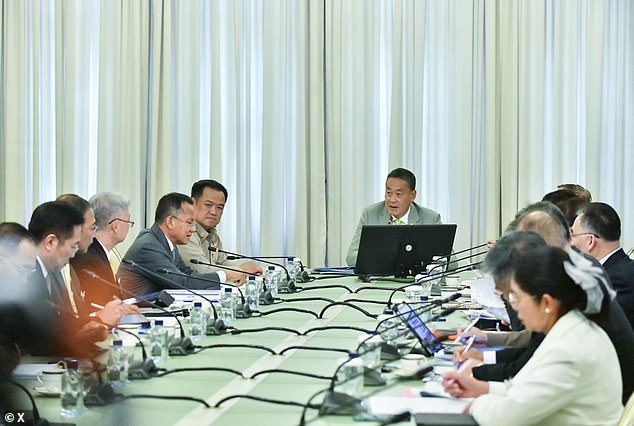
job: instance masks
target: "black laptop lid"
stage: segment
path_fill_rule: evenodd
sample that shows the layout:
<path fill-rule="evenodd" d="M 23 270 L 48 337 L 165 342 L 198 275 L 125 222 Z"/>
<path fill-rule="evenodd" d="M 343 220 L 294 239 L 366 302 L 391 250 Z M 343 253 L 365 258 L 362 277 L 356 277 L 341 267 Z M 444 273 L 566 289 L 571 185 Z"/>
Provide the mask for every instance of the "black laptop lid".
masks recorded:
<path fill-rule="evenodd" d="M 397 277 L 408 276 L 413 276 L 425 270 L 426 265 L 430 263 L 434 256 L 449 256 L 453 246 L 457 225 L 453 224 L 435 224 L 433 225 L 365 225 L 362 229 L 359 248 L 355 270 L 355 274 L 385 276 L 393 275 Z"/>

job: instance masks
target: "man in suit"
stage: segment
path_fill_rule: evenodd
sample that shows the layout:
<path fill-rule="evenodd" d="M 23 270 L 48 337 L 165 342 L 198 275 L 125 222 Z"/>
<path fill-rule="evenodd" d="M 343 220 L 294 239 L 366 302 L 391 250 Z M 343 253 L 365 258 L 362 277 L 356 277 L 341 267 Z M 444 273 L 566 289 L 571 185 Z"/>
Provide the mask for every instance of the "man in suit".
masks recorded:
<path fill-rule="evenodd" d="M 76 194 L 64 194 L 57 198 L 58 202 L 69 204 L 77 208 L 83 216 L 84 221 L 81 227 L 78 249 L 76 253 L 62 269 L 60 276 L 66 288 L 68 297 L 65 302 L 70 303 L 66 308 L 81 316 L 88 316 L 93 310 L 99 319 L 111 327 L 116 326 L 125 314 L 131 314 L 141 312 L 135 305 L 124 304 L 120 298 L 113 299 L 112 297 L 99 303 L 90 305 L 91 300 L 86 299 L 87 292 L 91 291 L 96 282 L 87 274 L 85 269 L 80 272 L 76 260 L 77 256 L 85 255 L 92 244 L 97 227 L 94 211 L 89 202 Z M 103 286 L 102 282 L 96 284 Z"/>
<path fill-rule="evenodd" d="M 346 259 L 347 265 L 354 266 L 356 263 L 362 229 L 364 225 L 411 224 L 441 224 L 440 214 L 430 209 L 421 206 L 415 203 L 416 193 L 416 178 L 412 172 L 403 168 L 396 168 L 388 174 L 385 186 L 385 200 L 366 207 L 363 211 L 347 253 Z"/>
<path fill-rule="evenodd" d="M 42 341 L 33 352 L 41 354 L 76 353 L 91 353 L 92 343 L 103 340 L 107 337 L 107 328 L 102 322 L 112 320 L 110 310 L 103 319 L 99 314 L 96 322 L 83 315 L 77 315 L 73 312 L 66 285 L 61 270 L 75 254 L 79 248 L 84 217 L 78 208 L 70 204 L 56 201 L 43 203 L 33 211 L 29 224 L 29 230 L 36 244 L 37 261 L 35 269 L 29 279 L 30 285 L 40 295 L 35 299 L 42 311 L 53 312 L 56 320 L 53 326 L 55 341 Z"/>
<path fill-rule="evenodd" d="M 225 282 L 226 276 L 224 272 L 220 271 L 202 274 L 195 271 L 185 264 L 175 246 L 188 244 L 190 238 L 195 229 L 193 200 L 189 196 L 179 193 L 169 193 L 161 198 L 158 203 L 155 214 L 155 222 L 151 228 L 141 231 L 134 242 L 125 255 L 118 271 L 121 286 L 123 290 L 135 295 L 143 295 L 169 288 L 187 287 L 193 289 L 219 288 L 221 282 Z M 168 275 L 158 274 L 161 269 L 173 273 Z"/>
<path fill-rule="evenodd" d="M 595 258 L 605 268 L 617 294 L 616 298 L 634 329 L 634 260 L 630 259 L 620 245 L 621 229 L 621 221 L 616 211 L 606 203 L 594 202 L 586 205 L 580 209 L 571 229 L 571 237 L 575 246 L 585 253 Z"/>
<path fill-rule="evenodd" d="M 122 294 L 110 259 L 115 255 L 112 251 L 118 244 L 124 241 L 134 223 L 131 219 L 129 208 L 130 202 L 122 195 L 111 192 L 102 192 L 93 196 L 90 200 L 91 211 L 94 211 L 96 230 L 94 237 L 84 253 L 79 253 L 71 260 L 71 264 L 76 272 L 82 284 L 82 288 L 85 292 L 85 298 L 87 302 L 104 305 L 116 298 L 128 298 L 126 294 Z M 94 277 L 94 272 L 99 278 Z M 104 283 L 103 280 L 111 284 Z"/>
<path fill-rule="evenodd" d="M 194 214 L 196 230 L 191 236 L 187 245 L 179 245 L 178 250 L 185 263 L 200 273 L 214 272 L 223 269 L 218 267 L 200 264 L 191 264 L 189 260 L 194 259 L 202 262 L 226 266 L 243 271 L 243 273 L 229 270 L 225 270 L 227 280 L 242 283 L 246 280 L 246 274 L 253 275 L 261 275 L 263 271 L 255 262 L 248 262 L 240 263 L 228 261 L 225 253 L 209 250 L 213 248 L 222 249 L 222 243 L 217 228 L 223 214 L 228 195 L 227 189 L 221 184 L 214 180 L 199 180 L 192 185 L 191 196 L 194 202 Z"/>
<path fill-rule="evenodd" d="M 572 245 L 569 228 L 565 216 L 555 205 L 549 202 L 539 202 L 530 205 L 518 212 L 515 218 L 508 227 L 508 231 L 516 230 L 531 231 L 538 233 L 550 246 L 558 247 L 567 252 L 578 249 Z M 608 322 L 603 328 L 612 342 L 617 353 L 621 370 L 623 386 L 623 401 L 627 401 L 634 388 L 634 365 L 630 362 L 634 355 L 634 332 L 623 310 L 615 299 L 610 299 L 610 305 Z M 515 373 L 525 365 L 539 345 L 534 340 L 522 351 L 515 350 L 502 355 L 496 353 L 496 363 L 498 357 L 503 358 L 503 362 L 514 362 L 513 370 Z M 603 271 L 604 278 L 608 286 L 602 286 L 602 290 L 609 298 L 614 294 L 607 272 Z M 478 360 L 485 360 L 481 352 L 472 350 L 457 360 L 462 361 L 468 357 Z M 509 371 L 504 368 L 496 368 L 497 371 Z M 598 262 L 588 256 L 599 267 Z"/>

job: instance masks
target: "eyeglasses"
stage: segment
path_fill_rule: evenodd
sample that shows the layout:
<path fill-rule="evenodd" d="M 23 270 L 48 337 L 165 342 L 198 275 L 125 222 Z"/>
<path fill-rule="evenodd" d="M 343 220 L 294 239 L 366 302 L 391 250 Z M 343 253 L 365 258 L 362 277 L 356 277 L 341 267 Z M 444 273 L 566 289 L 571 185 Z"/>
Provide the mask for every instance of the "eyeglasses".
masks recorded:
<path fill-rule="evenodd" d="M 190 221 L 186 221 L 181 219 L 177 217 L 172 215 L 172 217 L 178 221 L 179 221 L 188 225 L 191 227 L 193 227 L 195 222 L 193 219 Z"/>
<path fill-rule="evenodd" d="M 590 235 L 594 236 L 596 238 L 600 238 L 600 236 L 594 233 L 589 232 L 581 233 L 576 234 L 572 233 L 572 229 L 570 235 L 571 238 L 579 236 Z"/>
<path fill-rule="evenodd" d="M 522 296 L 520 297 L 516 294 L 512 292 L 510 292 L 508 296 L 509 303 L 514 306 L 520 303 L 526 296 Z M 537 298 L 533 296 L 529 295 L 527 296 L 537 301 Z"/>
<path fill-rule="evenodd" d="M 120 221 L 128 223 L 130 226 L 130 228 L 133 228 L 135 223 L 134 221 L 122 219 L 123 218 L 115 218 L 108 222 L 108 224 L 111 224 L 116 221 Z"/>

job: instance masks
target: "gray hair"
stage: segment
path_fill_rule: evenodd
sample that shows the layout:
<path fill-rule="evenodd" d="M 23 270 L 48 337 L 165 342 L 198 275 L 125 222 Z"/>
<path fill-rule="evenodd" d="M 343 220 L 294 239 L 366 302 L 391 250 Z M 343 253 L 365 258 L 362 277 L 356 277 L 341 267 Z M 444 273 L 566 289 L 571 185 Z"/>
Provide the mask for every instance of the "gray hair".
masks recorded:
<path fill-rule="evenodd" d="M 491 274 L 496 282 L 505 282 L 511 279 L 515 261 L 524 252 L 529 249 L 546 246 L 545 240 L 537 233 L 530 231 L 511 231 L 503 235 L 488 252 L 486 257 L 481 265 L 481 269 L 486 273 Z"/>
<path fill-rule="evenodd" d="M 130 205 L 130 201 L 121 194 L 113 192 L 100 192 L 91 197 L 90 203 L 94 211 L 97 229 L 103 229 L 111 220 L 120 216 L 124 211 L 129 209 Z"/>

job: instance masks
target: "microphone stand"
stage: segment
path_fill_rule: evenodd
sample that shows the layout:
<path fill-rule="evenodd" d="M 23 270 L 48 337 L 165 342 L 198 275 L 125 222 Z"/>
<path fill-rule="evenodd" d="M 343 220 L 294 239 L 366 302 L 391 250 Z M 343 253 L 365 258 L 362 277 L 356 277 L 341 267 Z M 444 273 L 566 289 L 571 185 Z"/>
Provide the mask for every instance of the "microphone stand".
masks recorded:
<path fill-rule="evenodd" d="M 265 260 L 262 258 L 244 255 L 236 253 L 230 252 L 226 250 L 211 246 L 207 248 L 211 252 L 218 252 L 233 256 L 237 256 L 241 258 L 244 258 L 259 261 L 263 263 L 275 266 L 278 266 L 284 270 L 286 275 L 287 282 L 289 286 L 288 288 L 292 294 L 296 289 L 294 283 L 291 281 L 289 273 L 286 267 L 282 264 L 269 261 Z"/>
<path fill-rule="evenodd" d="M 263 298 L 264 302 L 261 303 L 265 305 L 274 304 L 274 299 L 271 293 L 267 288 L 264 282 L 263 283 L 264 294 Z M 218 266 L 207 262 L 200 261 L 196 259 L 190 259 L 190 263 L 208 266 Z M 248 304 L 246 304 L 244 296 L 242 292 L 238 286 L 232 284 L 222 283 L 222 284 L 237 288 L 240 293 L 243 305 L 248 307 Z M 197 278 L 205 281 L 216 282 L 212 280 Z M 244 309 L 249 309 L 249 313 L 251 312 L 249 307 Z"/>
<path fill-rule="evenodd" d="M 175 314 L 153 302 L 148 302 L 151 306 L 160 310 L 175 318 L 179 326 L 180 332 L 180 338 L 174 338 L 170 344 L 168 350 L 170 355 L 186 355 L 192 353 L 194 349 L 193 343 L 189 337 L 187 337 L 183 326 L 181 322 Z M 145 268 L 132 261 L 124 259 L 122 262 L 135 269 L 139 269 L 147 274 L 154 275 L 160 278 L 161 281 L 166 279 Z M 140 296 L 122 287 L 120 290 L 130 297 L 140 298 Z M 85 271 L 88 272 L 92 272 L 91 277 L 99 279 L 103 282 L 108 282 L 108 285 L 113 285 L 92 271 Z M 177 284 L 170 281 L 175 287 L 181 287 Z"/>
<path fill-rule="evenodd" d="M 239 313 L 238 318 L 247 318 L 251 316 L 251 311 L 247 303 L 246 304 L 244 295 L 240 288 L 232 284 L 222 283 L 218 281 L 206 278 L 197 277 L 198 280 L 224 285 L 229 287 L 236 288 L 239 292 L 242 304 L 242 309 L 237 310 Z M 190 289 L 187 289 L 193 294 L 201 298 L 210 303 L 214 316 L 214 321 L 218 321 L 217 311 L 210 299 Z M 180 272 L 176 272 L 165 269 L 159 269 L 158 272 L 162 274 L 168 274 L 180 276 L 188 277 L 188 275 Z M 220 333 L 212 332 L 214 333 L 207 333 L 215 335 Z M 225 327 L 223 330 L 227 328 Z"/>

